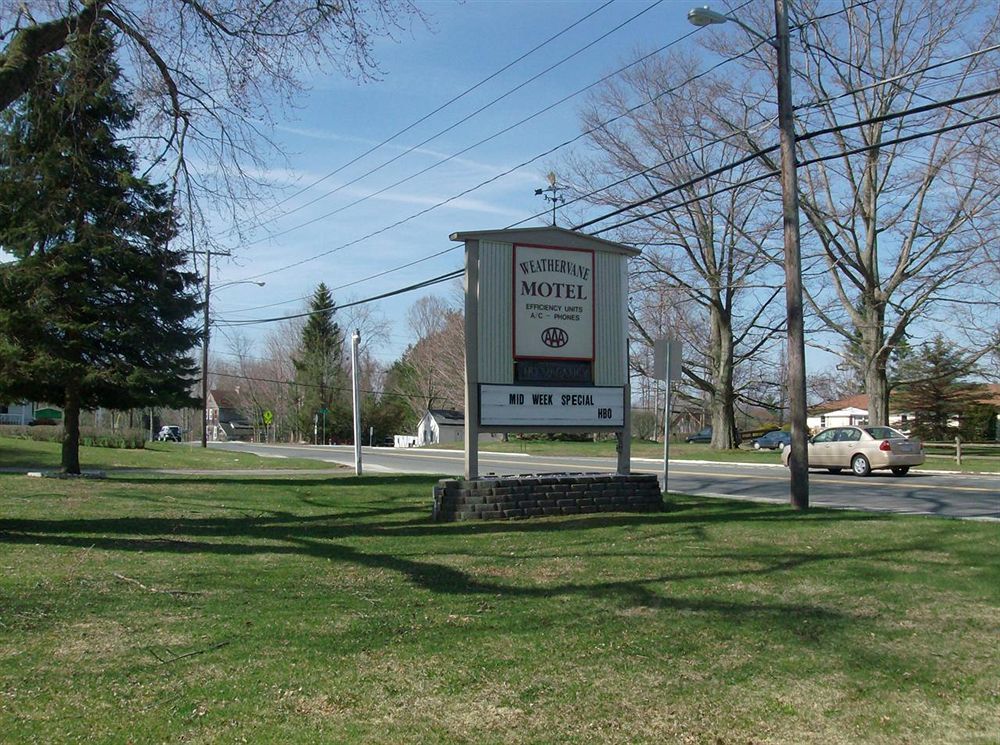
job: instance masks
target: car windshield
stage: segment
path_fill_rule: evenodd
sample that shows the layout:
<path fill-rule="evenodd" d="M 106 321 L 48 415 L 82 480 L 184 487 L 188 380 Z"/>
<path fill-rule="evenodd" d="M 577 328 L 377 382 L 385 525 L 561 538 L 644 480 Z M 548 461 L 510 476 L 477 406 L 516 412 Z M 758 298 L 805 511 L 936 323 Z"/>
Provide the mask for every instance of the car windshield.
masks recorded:
<path fill-rule="evenodd" d="M 907 439 L 904 434 L 890 427 L 882 426 L 875 426 L 871 427 L 866 427 L 865 431 L 875 439 Z"/>

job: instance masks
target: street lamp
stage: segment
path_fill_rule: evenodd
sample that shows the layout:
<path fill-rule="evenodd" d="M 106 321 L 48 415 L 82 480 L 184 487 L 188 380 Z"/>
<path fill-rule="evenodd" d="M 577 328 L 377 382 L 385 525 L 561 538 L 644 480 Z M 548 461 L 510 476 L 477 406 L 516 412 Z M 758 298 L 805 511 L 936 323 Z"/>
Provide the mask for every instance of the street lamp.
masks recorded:
<path fill-rule="evenodd" d="M 774 39 L 768 39 L 736 18 L 714 11 L 707 7 L 693 8 L 688 14 L 688 21 L 697 27 L 734 22 L 753 36 L 766 42 L 775 49 L 777 58 L 778 116 L 780 138 L 787 329 L 787 378 L 791 426 L 790 499 L 792 506 L 798 509 L 807 509 L 809 504 L 803 305 L 797 176 L 796 170 L 794 121 L 791 98 L 789 37 L 786 0 L 774 0 L 776 34 Z"/>
<path fill-rule="evenodd" d="M 208 403 L 208 352 L 210 332 L 210 320 L 209 307 L 211 294 L 227 287 L 243 284 L 251 284 L 261 287 L 266 286 L 264 281 L 240 280 L 224 283 L 212 289 L 210 282 L 210 253 L 206 260 L 205 296 L 203 320 L 202 376 L 202 421 L 201 446 L 207 449 Z"/>

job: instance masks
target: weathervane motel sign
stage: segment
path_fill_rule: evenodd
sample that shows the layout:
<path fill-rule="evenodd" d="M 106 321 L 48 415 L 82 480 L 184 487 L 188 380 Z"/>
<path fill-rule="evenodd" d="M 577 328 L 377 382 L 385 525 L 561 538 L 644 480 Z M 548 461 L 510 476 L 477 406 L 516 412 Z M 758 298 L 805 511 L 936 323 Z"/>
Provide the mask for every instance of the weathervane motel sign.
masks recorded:
<path fill-rule="evenodd" d="M 627 361 L 627 259 L 638 253 L 636 249 L 555 227 L 455 233 L 451 240 L 466 242 L 466 296 L 465 319 L 466 345 L 466 478 L 477 477 L 478 432 L 584 432 L 607 431 L 626 433 L 629 426 L 629 395 Z"/>

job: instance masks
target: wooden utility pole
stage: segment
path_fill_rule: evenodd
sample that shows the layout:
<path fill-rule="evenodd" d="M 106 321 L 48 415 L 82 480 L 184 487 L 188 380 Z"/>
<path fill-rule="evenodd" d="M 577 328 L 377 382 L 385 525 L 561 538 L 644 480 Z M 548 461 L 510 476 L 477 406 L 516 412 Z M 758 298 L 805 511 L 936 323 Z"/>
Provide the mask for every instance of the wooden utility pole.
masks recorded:
<path fill-rule="evenodd" d="M 807 509 L 809 505 L 808 460 L 807 441 L 803 298 L 801 265 L 798 192 L 795 153 L 795 137 L 791 90 L 789 36 L 786 0 L 774 0 L 776 24 L 776 37 L 778 97 L 778 110 L 780 138 L 785 278 L 786 289 L 788 389 L 791 429 L 790 486 L 790 503 L 797 509 Z"/>

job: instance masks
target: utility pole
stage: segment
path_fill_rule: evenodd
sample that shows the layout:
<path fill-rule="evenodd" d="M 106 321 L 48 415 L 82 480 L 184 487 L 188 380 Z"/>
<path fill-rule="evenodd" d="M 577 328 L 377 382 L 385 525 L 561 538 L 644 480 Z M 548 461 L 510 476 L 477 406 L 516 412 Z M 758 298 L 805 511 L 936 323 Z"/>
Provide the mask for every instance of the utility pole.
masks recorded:
<path fill-rule="evenodd" d="M 795 135 L 791 91 L 789 35 L 786 0 L 774 0 L 776 27 L 778 106 L 780 136 L 785 279 L 786 289 L 788 389 L 791 427 L 790 482 L 790 504 L 797 509 L 807 509 L 809 505 L 808 449 L 805 371 L 803 300 L 800 243 L 799 208 L 795 151 Z"/>
<path fill-rule="evenodd" d="M 211 250 L 206 250 L 205 289 L 203 315 L 202 375 L 202 419 L 201 448 L 207 448 L 208 404 L 208 357 L 210 326 L 209 303 L 211 288 L 211 258 L 212 254 Z"/>
<path fill-rule="evenodd" d="M 362 474 L 361 414 L 359 366 L 359 354 L 360 332 L 357 328 L 352 335 L 352 345 L 351 349 L 352 367 L 353 407 L 353 422 L 355 465 L 356 476 Z"/>
<path fill-rule="evenodd" d="M 714 11 L 706 6 L 693 8 L 688 14 L 688 21 L 698 27 L 732 21 L 753 36 L 767 43 L 775 50 L 777 59 L 778 119 L 780 138 L 782 201 L 786 298 L 787 356 L 787 381 L 791 429 L 790 480 L 790 504 L 797 509 L 807 509 L 809 505 L 807 414 L 806 405 L 803 301 L 799 220 L 799 206 L 795 152 L 794 115 L 791 94 L 790 47 L 787 12 L 788 0 L 774 0 L 776 37 L 771 40 L 735 17 Z"/>

